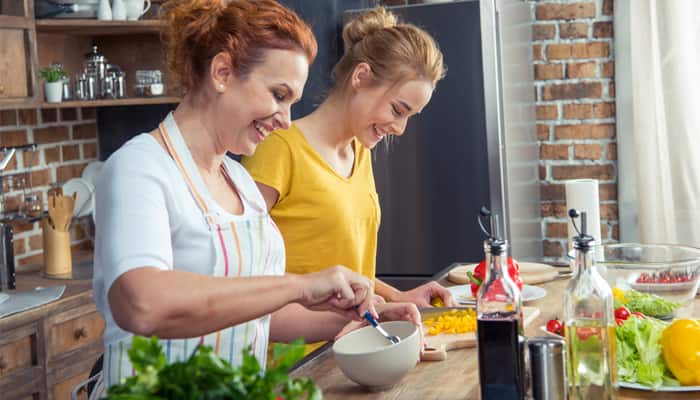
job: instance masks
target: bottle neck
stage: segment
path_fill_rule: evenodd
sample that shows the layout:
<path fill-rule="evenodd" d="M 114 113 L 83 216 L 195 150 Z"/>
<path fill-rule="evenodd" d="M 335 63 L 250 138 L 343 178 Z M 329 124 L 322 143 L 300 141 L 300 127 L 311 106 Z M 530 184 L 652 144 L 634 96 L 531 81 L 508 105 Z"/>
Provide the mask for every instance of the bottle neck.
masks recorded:
<path fill-rule="evenodd" d="M 589 248 L 584 250 L 578 249 L 576 251 L 576 266 L 577 274 L 581 274 L 585 272 L 590 272 L 592 268 L 592 250 Z"/>

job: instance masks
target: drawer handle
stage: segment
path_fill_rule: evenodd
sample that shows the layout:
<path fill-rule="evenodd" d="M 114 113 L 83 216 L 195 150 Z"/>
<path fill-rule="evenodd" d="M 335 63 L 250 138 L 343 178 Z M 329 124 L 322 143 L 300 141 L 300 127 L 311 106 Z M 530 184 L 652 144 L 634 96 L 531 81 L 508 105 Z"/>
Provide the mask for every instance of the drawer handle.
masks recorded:
<path fill-rule="evenodd" d="M 0 370 L 3 370 L 7 368 L 8 367 L 7 363 L 1 355 L 0 358 Z"/>
<path fill-rule="evenodd" d="M 76 340 L 78 340 L 82 338 L 87 338 L 88 336 L 88 332 L 86 328 L 85 327 L 81 327 L 74 332 L 74 336 Z"/>

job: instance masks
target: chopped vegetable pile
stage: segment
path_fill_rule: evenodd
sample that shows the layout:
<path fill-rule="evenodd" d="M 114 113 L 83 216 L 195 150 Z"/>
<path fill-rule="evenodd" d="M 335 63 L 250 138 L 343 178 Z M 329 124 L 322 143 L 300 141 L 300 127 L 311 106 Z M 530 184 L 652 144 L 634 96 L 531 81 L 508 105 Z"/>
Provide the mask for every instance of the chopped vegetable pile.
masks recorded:
<path fill-rule="evenodd" d="M 665 317 L 672 316 L 677 309 L 682 305 L 676 302 L 670 301 L 655 294 L 643 293 L 633 290 L 628 290 L 624 291 L 616 287 L 613 290 L 615 305 L 616 308 L 626 306 L 632 312 L 639 312 L 648 316 L 655 317 Z"/>
<path fill-rule="evenodd" d="M 436 318 L 429 318 L 422 321 L 427 328 L 427 335 L 437 335 L 442 333 L 449 334 L 467 333 L 476 331 L 476 314 L 473 309 L 461 310 L 452 309 L 450 311 L 440 315 Z"/>

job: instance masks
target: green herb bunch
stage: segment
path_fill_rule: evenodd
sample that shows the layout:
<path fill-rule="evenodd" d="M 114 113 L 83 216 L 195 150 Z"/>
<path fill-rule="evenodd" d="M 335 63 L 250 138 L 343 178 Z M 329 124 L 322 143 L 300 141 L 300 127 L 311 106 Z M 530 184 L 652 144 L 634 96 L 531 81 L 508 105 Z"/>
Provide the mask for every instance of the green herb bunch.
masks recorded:
<path fill-rule="evenodd" d="M 50 66 L 45 68 L 40 69 L 40 74 L 41 78 L 45 80 L 47 83 L 51 83 L 58 82 L 66 77 L 66 73 L 60 65 L 54 64 Z"/>
<path fill-rule="evenodd" d="M 221 358 L 208 346 L 200 345 L 187 360 L 168 364 L 161 345 L 156 337 L 149 339 L 135 336 L 128 354 L 137 375 L 125 379 L 121 384 L 110 387 L 107 398 L 111 400 L 181 400 L 202 399 L 207 400 L 228 399 L 294 400 L 299 399 L 320 400 L 322 396 L 321 392 L 309 378 L 290 378 L 287 371 L 304 356 L 304 344 L 301 339 L 289 345 L 273 344 L 273 358 L 269 369 L 263 370 L 249 348 L 244 350 L 242 365 L 234 369 L 226 360 Z"/>

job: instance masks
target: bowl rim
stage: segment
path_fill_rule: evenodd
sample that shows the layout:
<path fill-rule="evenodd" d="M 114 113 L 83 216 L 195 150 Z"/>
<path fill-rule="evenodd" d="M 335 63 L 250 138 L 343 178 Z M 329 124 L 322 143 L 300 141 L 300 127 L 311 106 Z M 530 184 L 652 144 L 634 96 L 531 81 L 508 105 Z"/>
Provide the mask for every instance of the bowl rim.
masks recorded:
<path fill-rule="evenodd" d="M 700 261 L 700 248 L 691 246 L 683 245 L 660 243 L 646 243 L 624 242 L 622 243 L 612 243 L 595 245 L 592 252 L 595 256 L 597 249 L 615 249 L 636 248 L 641 247 L 649 249 L 660 248 L 673 248 L 686 251 L 692 253 L 697 253 L 696 257 L 691 256 L 673 261 L 657 262 L 647 261 L 641 262 L 623 261 L 617 260 L 607 261 L 595 260 L 595 264 L 601 265 L 612 266 L 623 269 L 627 266 L 634 266 L 634 269 L 655 269 L 659 266 L 663 266 L 666 269 L 677 268 L 686 266 L 686 264 Z M 571 257 L 571 253 L 567 256 Z"/>
<path fill-rule="evenodd" d="M 399 321 L 386 321 L 381 323 L 382 325 L 399 323 L 404 324 L 409 324 L 413 327 L 413 331 L 406 337 L 401 339 L 401 342 L 396 345 L 393 345 L 363 352 L 350 352 L 340 351 L 336 349 L 336 346 L 340 341 L 349 336 L 359 334 L 358 332 L 368 328 L 371 329 L 376 329 L 370 325 L 368 325 L 350 332 L 334 342 L 332 348 L 334 354 L 346 356 L 354 356 L 376 354 L 374 353 L 382 352 L 395 347 L 419 334 L 419 327 L 414 324 L 411 321 L 401 320 Z"/>

